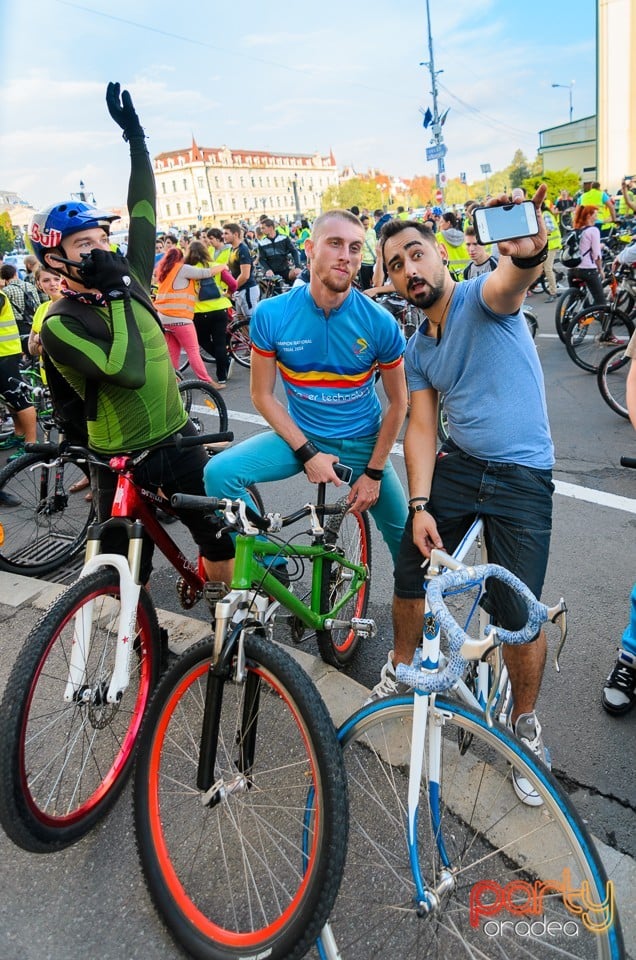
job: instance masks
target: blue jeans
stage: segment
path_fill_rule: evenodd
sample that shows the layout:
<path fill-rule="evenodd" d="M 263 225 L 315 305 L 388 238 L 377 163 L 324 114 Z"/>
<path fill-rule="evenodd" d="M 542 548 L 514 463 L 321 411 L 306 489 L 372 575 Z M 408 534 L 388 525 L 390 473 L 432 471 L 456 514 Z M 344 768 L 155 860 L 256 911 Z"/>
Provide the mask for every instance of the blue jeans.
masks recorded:
<path fill-rule="evenodd" d="M 248 484 L 286 479 L 301 472 L 302 466 L 287 443 L 273 431 L 251 437 L 213 457 L 207 464 L 204 474 L 205 491 L 208 496 L 246 499 L 246 488 Z M 404 489 L 391 463 L 387 462 L 380 488 L 379 499 L 370 512 L 390 551 L 395 564 L 408 512 Z M 363 472 L 369 461 L 376 442 L 375 436 L 338 439 L 332 438 L 326 439 L 307 435 L 322 452 L 331 454 L 352 468 L 354 483 Z"/>
<path fill-rule="evenodd" d="M 540 470 L 518 464 L 480 460 L 465 453 L 450 438 L 441 446 L 435 467 L 428 509 L 435 519 L 446 551 L 452 553 L 477 515 L 484 519 L 485 537 L 489 561 L 504 566 L 525 583 L 539 599 L 546 571 L 550 543 L 553 487 L 550 470 Z M 395 592 L 398 597 L 418 599 L 424 595 L 422 562 L 424 558 L 412 541 L 412 522 L 409 517 L 395 574 Z M 520 629 L 527 620 L 526 608 L 515 594 L 498 581 L 489 582 L 482 604 L 501 626 L 511 629 Z"/>
<path fill-rule="evenodd" d="M 629 623 L 624 632 L 621 645 L 624 650 L 636 656 L 636 583 L 631 591 L 631 610 Z"/>

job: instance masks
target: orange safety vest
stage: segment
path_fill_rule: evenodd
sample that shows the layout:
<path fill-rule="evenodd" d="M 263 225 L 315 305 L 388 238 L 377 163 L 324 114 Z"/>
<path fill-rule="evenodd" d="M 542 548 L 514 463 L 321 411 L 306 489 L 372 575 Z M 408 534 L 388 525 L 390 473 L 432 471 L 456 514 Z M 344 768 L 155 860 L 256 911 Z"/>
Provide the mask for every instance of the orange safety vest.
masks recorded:
<path fill-rule="evenodd" d="M 194 309 L 196 301 L 195 279 L 189 279 L 187 287 L 177 290 L 173 289 L 173 283 L 183 264 L 182 260 L 175 265 L 170 272 L 159 285 L 155 301 L 155 309 L 165 317 L 186 320 L 192 320 L 194 315 Z"/>

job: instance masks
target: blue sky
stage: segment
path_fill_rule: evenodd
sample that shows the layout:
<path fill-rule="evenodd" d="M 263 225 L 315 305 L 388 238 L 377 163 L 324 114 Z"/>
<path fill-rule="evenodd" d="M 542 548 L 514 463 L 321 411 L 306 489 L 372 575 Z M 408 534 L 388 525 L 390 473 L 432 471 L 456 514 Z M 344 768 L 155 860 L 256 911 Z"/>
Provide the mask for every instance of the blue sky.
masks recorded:
<path fill-rule="evenodd" d="M 163 0 L 136 0 L 126 5 L 100 0 L 0 0 L 0 190 L 14 190 L 38 207 L 70 195 L 82 179 L 102 206 L 124 202 L 128 168 L 127 151 L 105 109 L 105 83 L 117 79 L 130 90 L 149 138 L 150 154 L 183 147 L 194 137 L 200 145 L 311 153 L 333 151 L 339 166 L 351 165 L 361 172 L 373 167 L 402 178 L 435 173 L 437 165 L 424 159 L 431 135 L 422 128 L 419 108 L 432 105 L 430 75 L 420 61 L 429 61 L 425 0 L 325 0 L 315 4 L 209 1 L 181 5 Z M 449 177 L 465 170 L 469 182 L 480 178 L 479 165 L 488 162 L 494 170 L 509 164 L 517 147 L 534 158 L 540 129 L 568 121 L 569 91 L 551 86 L 573 82 L 574 119 L 595 113 L 595 44 L 596 0 L 535 0 L 531 5 L 501 0 L 429 0 L 441 109 L 451 108 L 443 130 L 448 149 L 446 167 Z"/>

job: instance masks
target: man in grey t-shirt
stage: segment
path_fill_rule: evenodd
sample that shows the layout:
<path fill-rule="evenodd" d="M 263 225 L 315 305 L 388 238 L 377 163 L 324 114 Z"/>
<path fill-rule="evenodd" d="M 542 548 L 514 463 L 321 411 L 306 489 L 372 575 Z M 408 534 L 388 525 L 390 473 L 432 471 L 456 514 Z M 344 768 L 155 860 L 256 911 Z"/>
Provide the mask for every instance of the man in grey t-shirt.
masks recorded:
<path fill-rule="evenodd" d="M 394 673 L 397 663 L 410 663 L 422 633 L 424 598 L 422 564 L 434 546 L 452 552 L 477 513 L 483 517 L 490 561 L 509 568 L 539 597 L 547 564 L 551 528 L 553 448 L 548 425 L 542 371 L 521 308 L 527 287 L 539 276 L 547 254 L 546 229 L 539 211 L 547 189 L 542 185 L 533 198 L 539 221 L 538 235 L 499 243 L 499 265 L 486 275 L 456 285 L 445 268 L 435 237 L 421 223 L 392 220 L 382 231 L 380 244 L 388 275 L 398 293 L 423 310 L 428 318 L 407 346 L 406 365 L 412 406 L 404 444 L 411 507 L 396 567 L 393 613 L 395 644 L 372 695 L 373 700 L 400 690 Z M 511 722 L 516 733 L 544 762 L 547 758 L 534 708 L 545 664 L 546 638 L 542 630 L 531 644 L 504 651 L 514 698 Z M 487 602 L 495 621 L 510 629 L 519 629 L 527 618 L 509 592 L 489 586 Z M 438 393 L 444 393 L 450 437 L 437 454 L 435 449 Z M 532 806 L 542 803 L 529 781 L 513 771 L 513 785 L 521 801 Z M 492 203 L 511 202 L 502 196 Z"/>

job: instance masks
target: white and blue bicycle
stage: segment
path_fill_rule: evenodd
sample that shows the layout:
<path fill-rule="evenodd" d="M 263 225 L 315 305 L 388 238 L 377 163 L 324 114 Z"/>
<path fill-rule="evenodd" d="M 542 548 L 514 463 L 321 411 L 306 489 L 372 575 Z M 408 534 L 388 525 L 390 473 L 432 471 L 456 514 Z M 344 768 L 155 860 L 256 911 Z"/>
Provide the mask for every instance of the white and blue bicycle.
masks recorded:
<path fill-rule="evenodd" d="M 453 556 L 433 550 L 428 576 L 423 642 L 411 667 L 398 666 L 398 678 L 413 687 L 413 692 L 366 705 L 345 722 L 339 732 L 347 770 L 350 810 L 349 849 L 338 899 L 317 946 L 321 960 L 377 960 L 395 957 L 473 960 L 488 958 L 618 958 L 625 957 L 613 890 L 588 832 L 550 771 L 504 725 L 510 704 L 508 679 L 501 654 L 502 644 L 529 642 L 544 622 L 551 621 L 561 626 L 561 649 L 566 633 L 566 609 L 563 600 L 551 609 L 538 602 L 525 585 L 504 568 L 486 564 L 470 565 L 481 546 L 483 523 L 477 518 Z M 528 610 L 528 623 L 514 634 L 490 625 L 479 603 L 488 577 L 503 580 L 522 597 Z M 544 803 L 530 808 L 518 800 L 511 783 L 513 767 L 530 781 Z M 445 656 L 440 649 L 440 635 L 448 637 L 450 651 Z"/>

